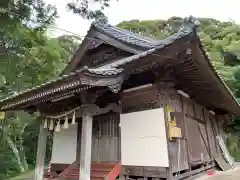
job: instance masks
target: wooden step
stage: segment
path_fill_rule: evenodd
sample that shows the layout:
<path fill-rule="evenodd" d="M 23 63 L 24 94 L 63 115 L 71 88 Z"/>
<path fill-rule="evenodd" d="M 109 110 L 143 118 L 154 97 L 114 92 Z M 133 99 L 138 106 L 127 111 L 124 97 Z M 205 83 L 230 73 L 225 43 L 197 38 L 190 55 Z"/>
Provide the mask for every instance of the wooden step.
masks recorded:
<path fill-rule="evenodd" d="M 120 164 L 92 164 L 91 167 L 91 180 L 115 180 L 118 175 L 119 175 L 120 171 Z M 74 180 L 78 180 L 79 178 L 79 165 L 74 162 L 72 165 L 71 165 L 59 175 L 56 179 L 57 180 L 67 180 L 65 179 Z"/>

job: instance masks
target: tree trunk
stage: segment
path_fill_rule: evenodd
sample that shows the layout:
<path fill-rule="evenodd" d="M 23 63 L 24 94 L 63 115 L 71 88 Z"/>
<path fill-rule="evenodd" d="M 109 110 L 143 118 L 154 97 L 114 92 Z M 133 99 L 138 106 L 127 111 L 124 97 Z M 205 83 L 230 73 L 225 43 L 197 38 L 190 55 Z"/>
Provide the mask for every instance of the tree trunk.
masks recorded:
<path fill-rule="evenodd" d="M 24 167 L 25 171 L 28 170 L 28 164 L 26 160 L 25 152 L 23 144 L 24 141 L 22 135 L 23 137 L 23 134 L 27 125 L 28 124 L 24 124 L 20 134 L 19 141 L 20 141 L 19 145 L 20 143 L 20 148 L 19 149 L 20 153 L 21 161 Z"/>
<path fill-rule="evenodd" d="M 25 169 L 23 163 L 22 165 L 20 154 L 16 146 L 13 142 L 9 136 L 8 136 L 6 140 L 7 140 L 7 142 L 15 157 L 19 166 L 19 168 L 21 172 L 25 172 Z"/>

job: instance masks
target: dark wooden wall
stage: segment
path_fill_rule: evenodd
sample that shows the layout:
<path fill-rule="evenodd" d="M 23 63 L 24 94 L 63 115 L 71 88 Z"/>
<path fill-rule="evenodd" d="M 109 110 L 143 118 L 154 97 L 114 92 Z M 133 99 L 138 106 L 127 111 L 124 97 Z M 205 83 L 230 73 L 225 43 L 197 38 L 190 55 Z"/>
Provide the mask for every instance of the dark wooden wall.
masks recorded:
<path fill-rule="evenodd" d="M 186 133 L 184 130 L 184 122 L 183 109 L 181 100 L 180 95 L 174 92 L 165 90 L 164 94 L 159 94 L 165 97 L 160 98 L 165 100 L 165 104 L 167 104 L 174 108 L 174 109 L 176 113 L 177 126 L 181 128 L 183 138 L 177 139 L 179 140 L 174 140 L 169 142 L 169 150 L 170 162 L 173 173 L 174 172 L 185 170 L 189 168 L 188 161 L 188 155 L 187 144 Z"/>
<path fill-rule="evenodd" d="M 193 167 L 197 165 L 205 163 L 209 163 L 213 161 L 213 155 L 214 155 L 220 152 L 216 140 L 216 136 L 220 133 L 217 124 L 217 120 L 216 116 L 212 114 L 205 108 L 196 102 L 190 99 L 188 99 L 180 95 L 175 91 L 171 90 L 171 91 L 165 93 L 164 98 L 167 104 L 171 105 L 176 111 L 177 126 L 182 129 L 182 138 L 180 138 L 180 168 L 178 163 L 179 161 L 178 157 L 179 151 L 179 140 L 174 141 L 170 141 L 169 149 L 170 155 L 170 159 L 172 167 L 172 171 L 175 172 L 185 170 L 189 170 Z"/>
<path fill-rule="evenodd" d="M 176 90 L 173 89 L 169 90 L 165 88 L 161 89 L 161 87 L 156 85 L 151 86 L 140 90 L 122 93 L 121 100 L 123 108 L 123 113 L 134 112 L 143 110 L 163 107 L 167 104 L 172 106 L 176 113 L 177 126 L 181 128 L 183 137 L 169 142 L 169 153 L 172 172 L 176 172 L 185 170 L 189 170 L 193 167 L 200 164 L 207 163 L 213 161 L 213 155 L 219 152 L 217 149 L 216 136 L 219 132 L 217 126 L 216 119 L 215 115 L 213 115 L 205 108 L 196 102 L 192 100 L 186 98 L 178 94 Z"/>

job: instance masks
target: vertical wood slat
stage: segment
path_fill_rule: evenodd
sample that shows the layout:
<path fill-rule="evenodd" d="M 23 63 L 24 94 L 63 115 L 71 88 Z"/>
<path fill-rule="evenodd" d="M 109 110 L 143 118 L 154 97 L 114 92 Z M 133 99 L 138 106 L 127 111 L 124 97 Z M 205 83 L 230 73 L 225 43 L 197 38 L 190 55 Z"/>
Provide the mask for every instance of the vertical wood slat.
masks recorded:
<path fill-rule="evenodd" d="M 182 112 L 183 114 L 184 128 L 183 128 L 186 141 L 187 153 L 187 154 L 188 170 L 191 171 L 190 157 L 190 153 L 189 140 L 187 129 L 187 125 L 186 118 L 185 113 L 186 115 L 184 103 L 184 99 L 181 95 L 180 99 L 181 101 Z"/>
<path fill-rule="evenodd" d="M 196 102 L 193 107 L 194 107 L 194 117 L 195 117 L 203 122 L 205 124 L 198 123 L 198 126 L 200 134 L 201 135 L 200 138 L 203 148 L 204 151 L 203 154 L 204 157 L 203 157 L 205 161 L 209 161 L 211 156 L 211 152 L 210 148 L 208 135 L 207 126 L 206 120 L 204 112 L 205 109 L 198 104 Z"/>
<path fill-rule="evenodd" d="M 209 128 L 209 120 L 204 113 L 205 112 L 209 113 L 206 109 L 197 103 L 193 101 L 189 100 L 189 102 L 184 102 L 187 109 L 188 110 L 186 114 L 187 116 L 188 127 L 187 127 L 189 132 L 191 135 L 190 145 L 188 146 L 191 146 L 191 151 L 195 151 L 191 154 L 192 162 L 194 158 L 195 160 L 200 159 L 198 154 L 200 153 L 202 158 L 201 159 L 205 161 L 209 161 L 211 158 L 212 151 L 212 147 L 210 141 L 210 137 L 209 133 L 211 133 L 211 131 Z M 195 123 L 191 121 L 197 121 L 197 126 L 198 124 L 197 130 L 198 128 L 199 133 L 193 130 L 196 125 L 194 125 Z M 195 144 L 196 138 L 198 139 L 199 139 L 200 143 L 199 144 Z M 197 148 L 193 147 L 197 145 Z M 195 138 L 192 138 L 193 135 Z M 197 136 L 201 135 L 200 136 L 200 137 Z"/>
<path fill-rule="evenodd" d="M 209 138 L 211 153 L 213 159 L 213 155 L 217 153 L 215 138 L 213 126 L 212 121 L 210 117 L 210 113 L 207 111 L 205 111 L 206 124 Z"/>
<path fill-rule="evenodd" d="M 201 160 L 208 161 L 209 161 L 210 155 L 209 148 L 208 144 L 206 131 L 205 124 L 199 123 L 198 124 L 198 129 L 200 133 L 200 141 L 202 145 L 202 151 L 203 159 Z"/>
<path fill-rule="evenodd" d="M 185 136 L 184 127 L 184 117 L 183 108 L 180 95 L 173 91 L 167 91 L 167 89 L 164 93 L 159 95 L 160 100 L 160 104 L 163 104 L 160 99 L 164 100 L 164 106 L 169 105 L 174 109 L 176 117 L 176 122 L 178 127 L 182 129 L 182 137 L 184 138 L 180 138 L 176 141 L 170 141 L 168 138 L 168 147 L 170 160 L 169 160 L 171 168 L 168 170 L 172 173 L 174 173 L 180 171 L 185 170 L 189 168 L 188 159 L 187 148 Z M 168 121 L 166 117 L 166 122 L 168 127 Z M 179 153 L 179 147 L 180 149 L 180 156 Z M 167 132 L 168 134 L 168 130 L 167 128 Z"/>
<path fill-rule="evenodd" d="M 192 163 L 196 162 L 200 162 L 201 160 L 202 144 L 201 146 L 200 139 L 200 134 L 198 130 L 198 122 L 188 117 L 186 117 L 187 127 L 187 133 L 189 134 L 188 138 L 189 137 L 188 141 L 189 145 L 190 153 L 190 162 Z M 199 143 L 196 143 L 197 142 Z"/>
<path fill-rule="evenodd" d="M 118 163 L 120 160 L 120 147 L 119 118 L 119 114 L 117 113 L 107 113 L 107 114 L 96 116 L 95 117 L 94 116 L 93 127 L 97 127 L 96 123 L 97 125 L 98 123 L 98 128 L 94 128 L 93 131 L 92 152 L 92 161 L 96 163 Z M 99 131 L 97 132 L 94 131 Z"/>
<path fill-rule="evenodd" d="M 203 107 L 202 112 L 205 123 L 206 136 L 207 136 L 208 150 L 210 159 L 212 160 L 213 156 L 211 149 L 210 142 L 210 140 L 208 128 L 209 121 L 208 123 L 209 119 L 206 118 L 206 113 L 204 108 Z"/>
<path fill-rule="evenodd" d="M 38 145 L 37 152 L 36 165 L 35 169 L 34 180 L 43 180 L 44 170 L 44 162 L 46 154 L 46 145 L 47 141 L 48 129 L 46 128 L 44 128 L 44 123 L 42 120 L 42 124 L 41 122 L 40 127 L 38 141 Z"/>
<path fill-rule="evenodd" d="M 219 121 L 219 115 L 217 119 L 216 116 L 211 114 L 210 114 L 210 119 L 212 123 L 212 127 L 214 135 L 214 140 L 216 147 L 216 149 L 217 153 L 221 153 L 221 150 L 217 142 L 216 137 L 219 133 L 219 130 L 217 126 L 217 122 L 215 121 Z"/>

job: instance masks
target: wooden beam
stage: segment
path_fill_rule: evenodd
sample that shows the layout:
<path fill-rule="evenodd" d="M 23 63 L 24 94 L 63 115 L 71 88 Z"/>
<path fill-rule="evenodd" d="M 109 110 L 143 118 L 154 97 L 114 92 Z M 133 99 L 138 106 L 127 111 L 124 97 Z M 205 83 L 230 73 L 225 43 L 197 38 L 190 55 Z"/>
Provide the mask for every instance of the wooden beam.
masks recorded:
<path fill-rule="evenodd" d="M 79 180 L 90 180 L 91 164 L 91 155 L 92 137 L 92 129 L 93 117 L 89 115 L 84 115 L 82 119 L 82 128 L 81 143 L 80 162 L 80 169 Z"/>
<path fill-rule="evenodd" d="M 179 175 L 174 178 L 174 180 L 186 179 L 201 172 L 210 170 L 211 169 L 216 165 L 212 164 L 210 165 L 206 165 L 208 166 L 204 167 L 194 170 L 193 171 L 184 173 Z"/>
<path fill-rule="evenodd" d="M 40 130 L 39 132 L 38 143 L 37 154 L 36 165 L 35 169 L 34 180 L 43 180 L 44 170 L 44 163 L 46 151 L 46 146 L 48 131 L 48 129 L 44 128 L 44 122 L 43 120 L 40 126 Z"/>

